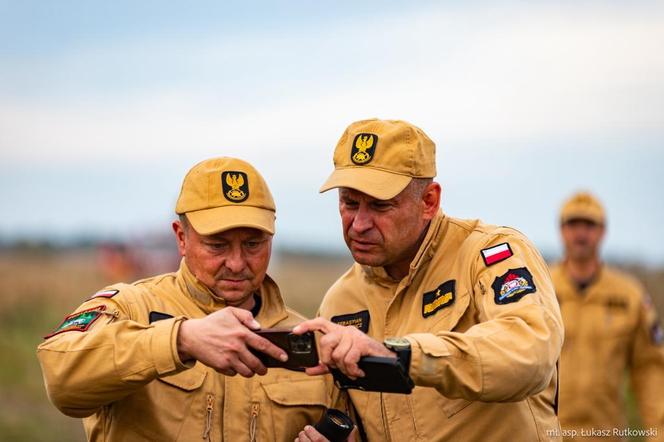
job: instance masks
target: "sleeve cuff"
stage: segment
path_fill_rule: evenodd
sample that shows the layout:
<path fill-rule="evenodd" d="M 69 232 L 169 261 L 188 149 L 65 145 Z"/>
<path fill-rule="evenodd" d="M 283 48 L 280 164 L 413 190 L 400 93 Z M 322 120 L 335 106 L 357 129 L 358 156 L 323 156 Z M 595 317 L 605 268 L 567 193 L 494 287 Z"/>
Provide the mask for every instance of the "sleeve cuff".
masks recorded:
<path fill-rule="evenodd" d="M 430 333 L 417 333 L 404 336 L 411 342 L 411 358 L 409 371 L 409 375 L 415 384 L 423 386 L 438 385 L 440 380 L 441 372 L 441 367 L 440 358 L 452 355 L 447 346 L 441 339 Z"/>
<path fill-rule="evenodd" d="M 177 348 L 177 338 L 180 325 L 187 318 L 181 317 L 163 320 L 153 323 L 153 331 L 151 343 L 151 349 L 156 371 L 161 376 L 193 367 L 196 361 L 191 361 L 184 363 L 179 359 Z"/>

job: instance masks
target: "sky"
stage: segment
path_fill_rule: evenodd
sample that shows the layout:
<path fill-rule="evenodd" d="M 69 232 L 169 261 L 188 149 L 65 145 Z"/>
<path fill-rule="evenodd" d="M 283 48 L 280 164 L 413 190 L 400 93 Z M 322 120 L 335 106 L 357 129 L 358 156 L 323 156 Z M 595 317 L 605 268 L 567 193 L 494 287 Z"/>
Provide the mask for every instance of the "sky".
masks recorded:
<path fill-rule="evenodd" d="M 548 256 L 560 255 L 557 216 L 562 201 L 578 189 L 590 190 L 600 198 L 609 212 L 605 255 L 659 265 L 664 264 L 663 204 L 664 124 L 664 3 L 652 1 L 533 1 L 406 2 L 384 1 L 197 2 L 77 1 L 45 2 L 0 2 L 0 239 L 30 238 L 64 240 L 86 237 L 135 239 L 147 234 L 168 234 L 181 181 L 188 168 L 205 158 L 232 155 L 252 162 L 267 180 L 277 202 L 277 247 L 344 250 L 334 191 L 319 195 L 317 190 L 331 172 L 333 148 L 348 123 L 367 118 L 404 119 L 422 128 L 437 144 L 438 181 L 443 186 L 442 209 L 449 215 L 516 227 L 530 237 Z"/>

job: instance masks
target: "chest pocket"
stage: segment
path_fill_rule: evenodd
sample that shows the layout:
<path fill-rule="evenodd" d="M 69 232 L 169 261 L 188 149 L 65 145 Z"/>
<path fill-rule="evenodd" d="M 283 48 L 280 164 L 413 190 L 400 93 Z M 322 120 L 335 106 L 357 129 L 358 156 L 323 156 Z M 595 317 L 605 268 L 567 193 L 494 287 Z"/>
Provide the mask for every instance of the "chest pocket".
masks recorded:
<path fill-rule="evenodd" d="M 576 316 L 585 318 L 587 322 L 583 327 L 577 326 L 577 328 L 585 330 L 585 334 L 601 340 L 612 339 L 617 339 L 628 336 L 632 331 L 635 325 L 635 315 L 626 302 L 617 302 L 611 299 L 607 300 L 603 299 L 590 302 L 582 303 L 576 308 L 579 309 Z"/>
<path fill-rule="evenodd" d="M 630 306 L 628 302 L 624 300 L 610 299 L 605 304 L 603 310 L 603 319 L 605 328 L 608 335 L 618 337 L 630 334 L 634 326 L 633 319 L 636 315 L 630 310 Z"/>
<path fill-rule="evenodd" d="M 195 440 L 184 433 L 194 431 L 196 438 L 200 438 L 205 422 L 205 397 L 203 387 L 207 374 L 204 366 L 198 363 L 195 367 L 173 375 L 160 378 L 151 382 L 124 400 L 114 403 L 112 407 L 113 431 L 118 433 L 109 433 L 109 440 L 155 440 L 155 434 L 160 434 L 160 440 L 168 441 L 183 440 Z"/>
<path fill-rule="evenodd" d="M 323 377 L 309 378 L 302 378 L 307 375 L 302 374 L 296 378 L 282 379 L 277 382 L 262 382 L 261 386 L 265 396 L 257 417 L 258 440 L 294 440 L 305 425 L 314 425 L 322 415 L 325 409 L 329 406 L 329 395 Z"/>
<path fill-rule="evenodd" d="M 455 329 L 466 312 L 470 304 L 470 295 L 467 291 L 460 294 L 456 295 L 453 303 L 437 312 L 431 316 L 419 320 L 419 324 L 424 324 L 425 328 L 423 331 L 434 333 L 438 331 L 450 331 Z"/>
<path fill-rule="evenodd" d="M 159 378 L 157 379 L 161 382 L 185 391 L 193 391 L 201 387 L 207 375 L 207 373 L 200 363 L 195 366 L 195 367 L 176 374 Z"/>
<path fill-rule="evenodd" d="M 165 398 L 170 396 L 174 400 L 160 405 L 160 413 L 170 415 L 168 422 L 180 426 L 174 434 L 178 435 L 177 441 L 198 440 L 202 434 L 206 434 L 206 425 L 210 425 L 209 421 L 213 417 L 209 402 L 211 397 L 209 387 L 203 388 L 208 374 L 206 367 L 198 362 L 193 368 L 174 375 L 158 378 L 163 390 L 168 390 L 168 395 L 157 397 L 157 401 L 163 402 Z M 177 418 L 174 414 L 181 414 Z"/>

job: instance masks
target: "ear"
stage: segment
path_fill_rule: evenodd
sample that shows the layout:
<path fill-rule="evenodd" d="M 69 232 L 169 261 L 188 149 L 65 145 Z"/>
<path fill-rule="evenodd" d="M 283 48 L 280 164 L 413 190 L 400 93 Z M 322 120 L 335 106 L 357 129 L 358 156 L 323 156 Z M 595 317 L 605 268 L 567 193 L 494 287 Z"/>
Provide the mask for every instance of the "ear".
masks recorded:
<path fill-rule="evenodd" d="M 438 212 L 440 207 L 440 199 L 442 191 L 440 184 L 436 182 L 431 182 L 433 183 L 428 184 L 424 190 L 422 196 L 422 201 L 424 206 L 423 217 L 427 220 L 433 219 Z"/>
<path fill-rule="evenodd" d="M 173 221 L 172 226 L 176 239 L 178 249 L 180 256 L 185 256 L 186 236 L 185 228 L 179 220 L 175 220 L 177 221 Z"/>

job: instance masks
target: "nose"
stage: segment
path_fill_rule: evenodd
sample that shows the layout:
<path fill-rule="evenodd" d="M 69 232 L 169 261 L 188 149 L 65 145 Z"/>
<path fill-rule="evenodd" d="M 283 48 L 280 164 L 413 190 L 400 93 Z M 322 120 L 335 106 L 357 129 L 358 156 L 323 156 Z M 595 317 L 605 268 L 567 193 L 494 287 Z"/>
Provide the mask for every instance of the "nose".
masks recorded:
<path fill-rule="evenodd" d="M 352 222 L 351 227 L 354 231 L 358 233 L 362 233 L 367 231 L 371 229 L 374 225 L 372 217 L 366 205 L 364 204 L 360 204 L 358 209 L 356 212 Z"/>
<path fill-rule="evenodd" d="M 233 273 L 241 273 L 245 269 L 246 265 L 246 261 L 243 255 L 241 247 L 233 246 L 231 249 L 224 262 L 225 267 L 226 267 Z"/>

